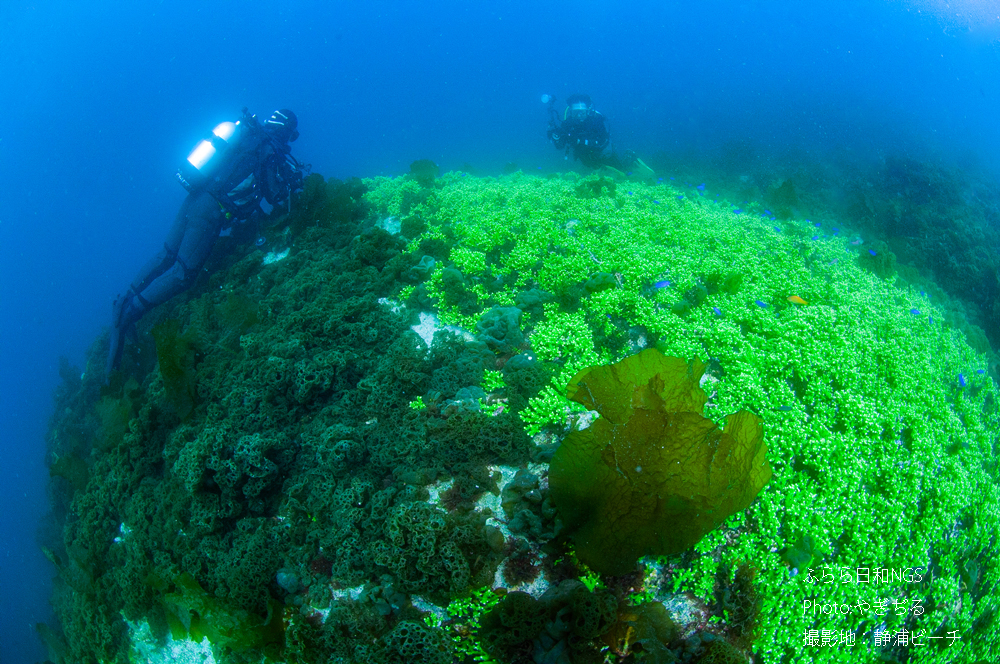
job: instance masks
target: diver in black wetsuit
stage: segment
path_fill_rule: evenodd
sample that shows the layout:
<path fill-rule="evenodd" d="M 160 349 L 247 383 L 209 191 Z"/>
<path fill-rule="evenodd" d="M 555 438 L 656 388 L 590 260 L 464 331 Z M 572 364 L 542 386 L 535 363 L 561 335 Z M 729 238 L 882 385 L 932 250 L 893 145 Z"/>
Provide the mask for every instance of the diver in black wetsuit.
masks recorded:
<path fill-rule="evenodd" d="M 107 371 L 109 375 L 119 365 L 126 335 L 148 310 L 190 287 L 198 275 L 222 230 L 236 223 L 258 223 L 263 213 L 260 201 L 265 200 L 273 207 L 290 200 L 291 193 L 302 187 L 304 167 L 291 156 L 289 143 L 298 138 L 297 119 L 294 113 L 284 109 L 274 112 L 263 125 L 244 109 L 242 118 L 236 123 L 226 122 L 217 126 L 209 137 L 198 144 L 176 176 L 189 192 L 178 213 L 161 250 L 140 272 L 126 293 L 114 301 Z"/>
<path fill-rule="evenodd" d="M 607 166 L 624 171 L 635 158 L 627 152 L 623 161 L 613 152 L 607 156 L 604 152 L 610 142 L 610 135 L 604 115 L 594 109 L 591 98 L 585 94 L 572 94 L 566 101 L 567 105 L 561 121 L 555 107 L 555 98 L 549 95 L 543 95 L 542 101 L 548 104 L 550 119 L 547 136 L 557 149 L 572 151 L 574 158 L 590 168 L 597 168 Z"/>

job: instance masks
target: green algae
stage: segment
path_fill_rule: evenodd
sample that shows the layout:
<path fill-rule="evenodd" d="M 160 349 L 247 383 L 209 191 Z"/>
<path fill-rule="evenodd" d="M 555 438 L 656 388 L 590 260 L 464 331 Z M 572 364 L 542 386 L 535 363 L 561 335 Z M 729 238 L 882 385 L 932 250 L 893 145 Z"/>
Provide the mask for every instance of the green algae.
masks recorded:
<path fill-rule="evenodd" d="M 190 573 L 181 573 L 170 585 L 171 591 L 162 594 L 162 602 L 172 636 L 176 640 L 188 638 L 198 643 L 207 638 L 213 645 L 228 651 L 238 652 L 265 649 L 269 644 L 284 644 L 282 607 L 275 601 L 270 604 L 266 618 L 230 607 L 205 592 Z"/>
<path fill-rule="evenodd" d="M 285 657 L 299 661 L 370 661 L 399 656 L 407 639 L 450 651 L 444 639 L 476 649 L 457 621 L 417 630 L 419 596 L 441 606 L 494 583 L 507 549 L 474 501 L 499 493 L 497 462 L 545 476 L 547 461 L 584 406 L 568 400 L 562 388 L 586 367 L 613 364 L 652 346 L 673 357 L 714 357 L 704 383 L 710 421 L 722 426 L 721 413 L 759 412 L 774 476 L 757 500 L 673 559 L 645 562 L 653 597 L 685 592 L 712 603 L 721 571 L 750 560 L 762 604 L 752 648 L 760 661 L 836 661 L 840 655 L 802 645 L 802 630 L 827 626 L 801 612 L 802 601 L 820 596 L 848 604 L 862 598 L 858 585 L 809 585 L 804 569 L 793 577 L 789 560 L 834 568 L 926 567 L 933 571 L 921 585 L 891 580 L 880 591 L 923 603 L 925 614 L 882 617 L 890 629 L 959 630 L 951 661 L 976 661 L 996 647 L 997 559 L 997 389 L 978 355 L 938 297 L 931 304 L 891 272 L 881 277 L 859 266 L 845 240 L 808 241 L 809 229 L 789 221 L 785 232 L 724 205 L 678 198 L 669 187 L 629 184 L 633 196 L 605 180 L 543 179 L 516 174 L 493 180 L 444 174 L 426 188 L 410 177 L 341 184 L 313 176 L 292 216 L 271 225 L 296 237 L 287 259 L 265 266 L 256 253 L 234 257 L 199 290 L 158 309 L 163 350 L 159 371 L 136 374 L 137 392 L 112 387 L 100 414 L 100 348 L 74 394 L 86 395 L 57 412 L 50 441 L 79 448 L 80 431 L 95 438 L 87 483 L 65 498 L 63 539 L 53 550 L 63 564 L 56 606 L 67 644 L 60 661 L 122 660 L 128 632 L 122 620 L 155 617 L 171 594 L 175 607 L 198 599 L 226 606 L 228 619 L 265 622 L 276 601 L 286 605 Z M 516 536 L 537 550 L 550 582 L 570 579 L 546 482 L 539 480 L 495 509 L 520 518 Z M 474 343 L 441 331 L 427 344 L 409 329 L 419 321 L 417 303 L 473 335 L 485 314 L 498 311 Z M 331 589 L 393 587 L 404 598 L 390 606 L 372 594 L 331 600 Z M 151 575 L 173 580 L 187 573 L 204 595 L 148 586 Z M 447 405 L 482 385 L 487 403 L 474 413 Z M 291 570 L 307 590 L 289 594 L 274 583 L 278 569 Z M 832 626 L 871 635 L 872 617 L 849 616 Z M 374 226 L 389 215 L 404 219 L 404 238 Z M 879 653 L 857 647 L 851 661 L 875 661 Z M 586 283 L 598 272 L 614 276 L 589 293 Z M 238 654 L 244 662 L 265 652 L 260 644 Z M 933 661 L 933 651 L 912 651 L 913 661 Z M 792 293 L 810 302 L 805 308 L 786 305 Z M 151 319 L 139 328 L 148 352 Z M 721 625 L 720 632 L 735 640 L 736 627 Z M 670 311 L 683 302 L 683 318 Z"/>
<path fill-rule="evenodd" d="M 411 163 L 409 168 L 411 177 L 424 187 L 429 187 L 433 185 L 434 181 L 440 173 L 440 168 L 434 161 L 427 159 L 421 159 Z"/>
<path fill-rule="evenodd" d="M 179 321 L 170 319 L 153 328 L 152 332 L 156 345 L 159 368 L 167 398 L 175 409 L 179 418 L 183 420 L 190 416 L 198 402 L 197 375 L 195 364 L 197 360 L 196 350 L 189 338 L 181 333 Z"/>
<path fill-rule="evenodd" d="M 52 458 L 49 462 L 49 472 L 51 477 L 60 477 L 66 480 L 75 492 L 85 489 L 89 478 L 89 469 L 86 463 L 82 458 L 72 455 L 67 456 L 57 456 Z"/>

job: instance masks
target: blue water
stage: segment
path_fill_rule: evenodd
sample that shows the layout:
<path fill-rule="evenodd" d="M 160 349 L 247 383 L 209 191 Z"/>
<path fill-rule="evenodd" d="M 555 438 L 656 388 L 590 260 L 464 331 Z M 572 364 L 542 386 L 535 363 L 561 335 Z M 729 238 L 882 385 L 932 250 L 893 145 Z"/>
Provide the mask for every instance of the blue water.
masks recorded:
<path fill-rule="evenodd" d="M 610 121 L 616 147 L 640 153 L 704 154 L 735 138 L 751 138 L 764 152 L 863 164 L 889 152 L 966 163 L 999 173 L 1000 17 L 986 2 L 874 0 L 823 3 L 781 2 L 449 2 L 279 3 L 180 0 L 134 3 L 3 0 L 0 8 L 0 460 L 0 662 L 33 662 L 46 658 L 33 624 L 51 620 L 47 600 L 53 569 L 35 543 L 46 505 L 45 435 L 61 355 L 82 368 L 85 350 L 109 322 L 111 302 L 160 245 L 184 193 L 172 177 L 179 162 L 212 125 L 238 116 L 243 105 L 262 115 L 284 106 L 299 114 L 301 135 L 294 153 L 327 178 L 403 174 L 414 159 L 431 158 L 447 170 L 469 163 L 482 173 L 495 174 L 512 161 L 525 171 L 571 168 L 545 140 L 546 114 L 539 95 L 587 91 Z"/>

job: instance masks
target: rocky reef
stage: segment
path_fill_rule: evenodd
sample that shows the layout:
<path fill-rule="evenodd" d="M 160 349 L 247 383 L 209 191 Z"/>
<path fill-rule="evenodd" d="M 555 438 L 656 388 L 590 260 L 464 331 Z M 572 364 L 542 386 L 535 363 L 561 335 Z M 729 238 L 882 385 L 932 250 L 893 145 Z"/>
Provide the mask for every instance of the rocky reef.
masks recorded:
<path fill-rule="evenodd" d="M 940 295 L 933 299 L 848 237 L 802 221 L 776 221 L 669 186 L 614 181 L 609 177 L 443 174 L 425 164 L 406 177 L 339 181 L 310 176 L 288 215 L 272 218 L 262 247 L 221 246 L 197 286 L 145 316 L 117 374 L 101 375 L 107 338 L 97 340 L 84 370 L 65 366 L 48 442 L 57 532 L 47 552 L 59 571 L 53 602 L 62 628 L 44 632 L 56 663 L 149 661 L 288 662 L 667 662 L 984 661 L 999 648 L 1000 394 L 984 348 Z M 554 501 L 563 441 L 590 439 L 588 462 L 611 472 L 620 453 L 635 477 L 644 465 L 623 452 L 633 435 L 610 430 L 616 394 L 624 389 L 654 419 L 633 425 L 646 433 L 686 422 L 683 458 L 698 466 L 698 502 L 675 505 L 692 473 L 679 474 L 668 494 L 659 482 L 632 482 L 635 501 L 604 511 Z M 596 397 L 578 376 L 652 354 L 680 359 L 676 382 L 660 369 Z M 629 551 L 624 556 L 577 541 L 582 523 Z M 675 457 L 644 452 L 649 471 L 667 473 Z M 672 504 L 655 520 L 631 512 L 651 504 Z"/>

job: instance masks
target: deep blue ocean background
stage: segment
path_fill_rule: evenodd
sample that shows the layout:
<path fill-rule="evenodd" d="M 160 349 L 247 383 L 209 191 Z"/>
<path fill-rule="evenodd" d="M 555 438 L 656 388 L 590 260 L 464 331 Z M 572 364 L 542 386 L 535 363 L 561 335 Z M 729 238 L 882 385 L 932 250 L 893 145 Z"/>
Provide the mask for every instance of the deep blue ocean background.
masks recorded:
<path fill-rule="evenodd" d="M 135 2 L 2 0 L 0 9 L 0 498 L 0 661 L 15 663 L 46 659 L 33 625 L 52 620 L 47 601 L 53 569 L 36 540 L 46 511 L 45 434 L 62 355 L 83 368 L 85 351 L 109 324 L 111 303 L 160 245 L 185 193 L 173 177 L 177 167 L 198 140 L 219 121 L 238 118 L 242 106 L 264 116 L 282 106 L 299 114 L 301 136 L 293 152 L 327 178 L 404 174 L 413 160 L 429 157 L 448 171 L 470 163 L 480 174 L 497 174 L 511 161 L 527 172 L 573 168 L 545 141 L 546 113 L 539 95 L 587 91 L 610 121 L 616 146 L 648 155 L 708 155 L 733 139 L 751 139 L 763 153 L 832 164 L 846 177 L 890 153 L 974 168 L 977 176 L 1000 173 L 1000 7 L 993 1 L 875 0 L 810 3 L 786 1 L 488 2 L 232 2 Z"/>

